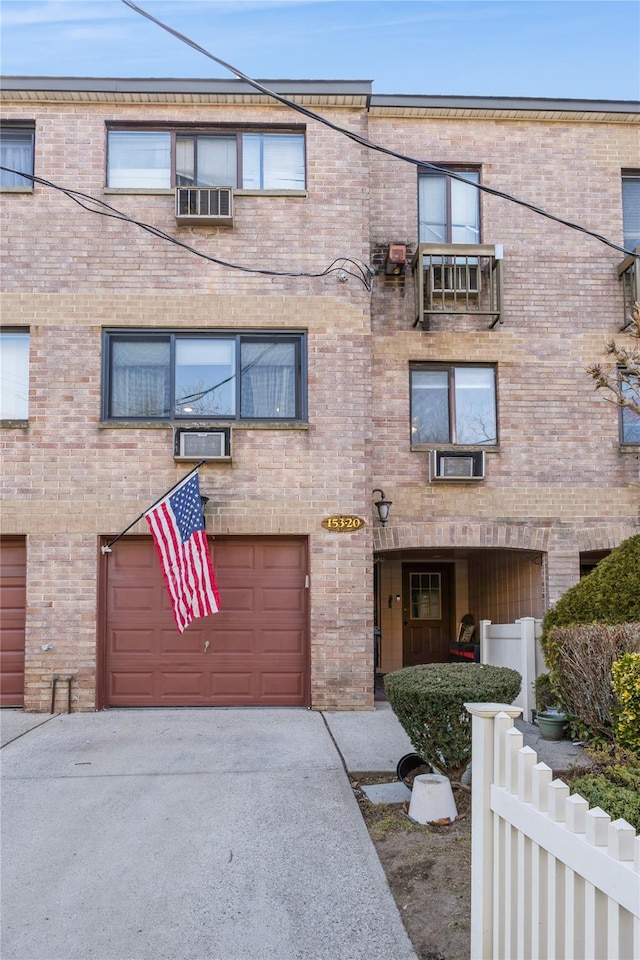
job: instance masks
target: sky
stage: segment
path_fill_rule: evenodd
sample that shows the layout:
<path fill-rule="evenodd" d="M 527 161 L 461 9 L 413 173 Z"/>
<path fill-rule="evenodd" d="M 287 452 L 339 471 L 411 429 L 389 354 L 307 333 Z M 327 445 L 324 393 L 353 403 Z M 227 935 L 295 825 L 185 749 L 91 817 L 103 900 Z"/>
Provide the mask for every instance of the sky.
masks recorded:
<path fill-rule="evenodd" d="M 347 79 L 372 81 L 374 94 L 396 94 L 537 97 L 618 100 L 640 100 L 640 0 L 372 0 L 135 0 L 137 5 L 254 79 Z M 232 78 L 233 74 L 162 30 L 119 0 L 0 0 L 1 73 L 8 76 Z"/>

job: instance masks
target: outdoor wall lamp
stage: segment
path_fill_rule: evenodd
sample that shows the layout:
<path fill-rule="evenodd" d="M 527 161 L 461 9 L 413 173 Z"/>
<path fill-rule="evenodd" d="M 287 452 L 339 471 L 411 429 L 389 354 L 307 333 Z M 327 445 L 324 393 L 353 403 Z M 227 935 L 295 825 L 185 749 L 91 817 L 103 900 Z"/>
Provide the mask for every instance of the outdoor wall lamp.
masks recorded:
<path fill-rule="evenodd" d="M 375 506 L 378 512 L 379 519 L 383 527 L 387 522 L 392 504 L 392 501 L 387 500 L 384 493 L 381 489 L 377 488 L 372 491 L 373 494 L 380 493 L 381 499 L 375 502 Z"/>
<path fill-rule="evenodd" d="M 210 498 L 204 495 L 200 495 L 200 499 L 201 503 L 203 520 L 205 528 L 206 528 L 206 518 L 205 511 L 206 505 Z"/>

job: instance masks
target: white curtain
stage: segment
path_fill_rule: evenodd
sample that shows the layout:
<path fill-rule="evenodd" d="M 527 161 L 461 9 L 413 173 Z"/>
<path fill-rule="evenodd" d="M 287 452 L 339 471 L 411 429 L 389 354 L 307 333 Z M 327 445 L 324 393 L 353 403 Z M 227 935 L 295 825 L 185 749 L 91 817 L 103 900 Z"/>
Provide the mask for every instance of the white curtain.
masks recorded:
<path fill-rule="evenodd" d="M 243 139 L 243 189 L 283 190 L 303 190 L 305 186 L 304 136 L 295 134 L 244 134 Z"/>
<path fill-rule="evenodd" d="M 33 135 L 27 131 L 18 131 L 4 130 L 0 144 L 0 164 L 13 170 L 23 171 L 31 174 L 33 170 L 32 158 L 33 154 Z M 2 169 L 0 173 L 0 185 L 5 187 L 9 186 L 32 187 L 32 181 L 17 174 Z"/>
<path fill-rule="evenodd" d="M 7 420 L 28 420 L 29 360 L 29 334 L 17 332 L 2 332 L 0 336 L 0 419 Z"/>

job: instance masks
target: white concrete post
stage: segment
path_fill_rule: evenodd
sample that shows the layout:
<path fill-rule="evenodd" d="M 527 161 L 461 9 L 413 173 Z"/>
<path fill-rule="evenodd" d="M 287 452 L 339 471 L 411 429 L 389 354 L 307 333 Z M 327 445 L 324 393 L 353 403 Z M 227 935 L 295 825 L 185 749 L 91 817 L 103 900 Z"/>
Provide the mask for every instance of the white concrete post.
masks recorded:
<path fill-rule="evenodd" d="M 506 714 L 511 720 L 520 715 L 521 709 L 507 704 L 489 703 L 466 703 L 465 707 L 472 716 L 472 888 L 471 923 L 471 960 L 486 960 L 492 956 L 493 942 L 493 853 L 494 849 L 493 826 L 493 816 L 490 804 L 491 785 L 494 778 L 494 728 L 496 716 Z"/>

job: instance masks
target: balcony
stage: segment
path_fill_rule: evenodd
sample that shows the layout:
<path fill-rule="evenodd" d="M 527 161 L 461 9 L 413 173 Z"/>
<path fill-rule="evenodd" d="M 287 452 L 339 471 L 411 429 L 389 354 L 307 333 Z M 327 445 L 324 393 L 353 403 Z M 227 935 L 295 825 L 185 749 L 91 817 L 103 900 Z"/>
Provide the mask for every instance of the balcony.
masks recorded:
<path fill-rule="evenodd" d="M 634 304 L 640 303 L 640 247 L 636 247 L 633 253 L 627 256 L 618 266 L 618 276 L 623 288 L 623 313 L 624 321 L 620 331 L 626 330 L 634 321 Z"/>
<path fill-rule="evenodd" d="M 502 256 L 502 245 L 482 245 L 422 243 L 418 245 L 412 263 L 412 271 L 415 277 L 416 307 L 414 327 L 420 326 L 425 330 L 429 330 L 431 317 L 441 315 L 485 316 L 490 319 L 490 328 L 503 321 Z"/>

